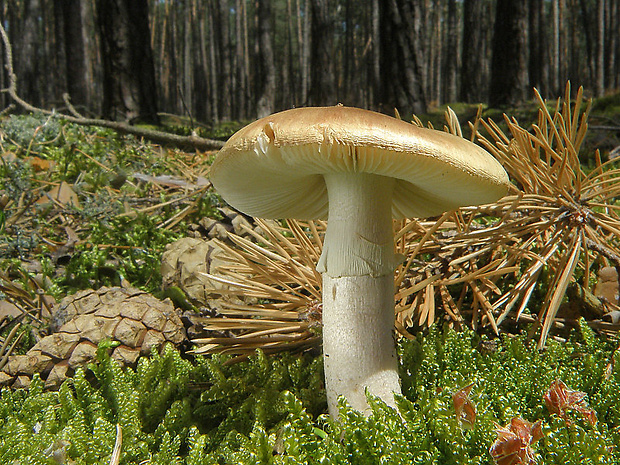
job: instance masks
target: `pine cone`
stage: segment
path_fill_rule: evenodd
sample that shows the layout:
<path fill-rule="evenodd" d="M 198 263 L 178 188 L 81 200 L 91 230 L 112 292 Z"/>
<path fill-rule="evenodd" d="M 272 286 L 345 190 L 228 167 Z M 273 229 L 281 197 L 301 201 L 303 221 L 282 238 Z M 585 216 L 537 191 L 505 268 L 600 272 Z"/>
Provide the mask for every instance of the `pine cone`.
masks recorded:
<path fill-rule="evenodd" d="M 222 241 L 228 241 L 228 232 L 233 232 L 237 235 L 243 236 L 247 236 L 248 232 L 253 229 L 254 225 L 250 222 L 251 218 L 246 216 L 239 212 L 230 208 L 224 207 L 217 209 L 222 216 L 222 220 L 216 220 L 212 218 L 206 217 L 200 220 L 199 224 L 206 236 L 211 239 L 218 239 Z"/>
<path fill-rule="evenodd" d="M 185 292 L 187 296 L 195 305 L 200 306 L 205 305 L 211 298 L 205 288 L 206 279 L 205 274 L 216 272 L 217 267 L 226 265 L 221 259 L 222 251 L 216 241 L 212 240 L 206 241 L 201 239 L 185 237 L 178 240 L 168 245 L 162 257 L 161 270 L 164 288 L 177 286 Z M 216 283 L 210 283 L 216 286 Z"/>
<path fill-rule="evenodd" d="M 133 366 L 140 355 L 148 354 L 152 349 L 161 350 L 166 343 L 178 345 L 186 340 L 185 330 L 179 316 L 170 300 L 161 301 L 149 294 L 134 288 L 103 287 L 98 290 L 83 290 L 62 300 L 53 313 L 50 329 L 53 333 L 43 338 L 24 355 L 12 355 L 0 373 L 0 386 L 27 387 L 33 374 L 38 372 L 48 388 L 56 388 L 79 367 L 94 359 L 98 345 L 104 338 L 121 343 L 112 350 L 111 356 L 124 366 Z"/>

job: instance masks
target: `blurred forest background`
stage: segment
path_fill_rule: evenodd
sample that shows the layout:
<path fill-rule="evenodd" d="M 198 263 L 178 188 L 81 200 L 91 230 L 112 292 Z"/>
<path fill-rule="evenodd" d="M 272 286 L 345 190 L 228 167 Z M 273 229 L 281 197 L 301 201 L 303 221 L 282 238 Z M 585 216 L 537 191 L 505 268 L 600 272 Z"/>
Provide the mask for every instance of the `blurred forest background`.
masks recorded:
<path fill-rule="evenodd" d="M 68 93 L 75 108 L 84 114 L 118 120 L 156 122 L 162 113 L 190 116 L 195 120 L 208 123 L 251 119 L 294 106 L 345 104 L 392 113 L 396 106 L 404 116 L 449 102 L 486 103 L 493 107 L 512 106 L 531 98 L 535 86 L 548 98 L 562 95 L 567 79 L 575 89 L 582 84 L 589 96 L 598 97 L 620 88 L 620 0 L 126 0 L 4 0 L 0 2 L 0 18 L 12 44 L 18 94 L 28 102 L 46 109 L 67 107 L 62 94 Z M 0 87 L 7 88 L 10 79 L 2 65 Z M 7 95 L 1 95 L 3 108 L 10 103 Z"/>

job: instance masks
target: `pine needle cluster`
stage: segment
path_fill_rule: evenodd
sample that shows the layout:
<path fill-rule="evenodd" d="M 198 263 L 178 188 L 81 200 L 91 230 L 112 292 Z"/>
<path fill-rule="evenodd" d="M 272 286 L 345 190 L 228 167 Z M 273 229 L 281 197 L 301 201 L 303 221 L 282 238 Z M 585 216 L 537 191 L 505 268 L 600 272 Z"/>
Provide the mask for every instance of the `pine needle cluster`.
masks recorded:
<path fill-rule="evenodd" d="M 584 102 L 582 88 L 578 90 L 574 101 L 570 100 L 571 91 L 568 85 L 565 98 L 550 111 L 546 102 L 536 93 L 539 109 L 537 122 L 528 129 L 521 127 L 514 118 L 504 117 L 508 135 L 493 121 L 477 120 L 472 128 L 481 143 L 503 164 L 515 185 L 511 193 L 494 204 L 478 207 L 469 207 L 446 213 L 420 236 L 418 230 L 407 234 L 405 250 L 409 257 L 405 275 L 419 276 L 413 290 L 425 284 L 418 292 L 404 291 L 412 296 L 401 307 L 400 321 L 416 320 L 420 327 L 434 322 L 435 302 L 439 302 L 446 314 L 458 327 L 467 321 L 473 329 L 487 325 L 498 335 L 501 324 L 523 320 L 531 324 L 530 333 L 538 335 L 538 347 L 542 348 L 555 324 L 569 284 L 575 282 L 585 289 L 589 289 L 598 269 L 604 266 L 620 264 L 620 219 L 616 202 L 620 170 L 613 167 L 613 161 L 603 164 L 597 151 L 595 168 L 587 173 L 580 162 L 579 153 L 587 131 L 587 120 L 591 105 Z M 489 134 L 485 137 L 478 131 L 480 125 Z"/>
<path fill-rule="evenodd" d="M 538 120 L 527 129 L 506 115 L 503 125 L 478 117 L 470 126 L 473 140 L 477 140 L 502 163 L 513 181 L 512 192 L 494 204 L 461 208 L 430 220 L 412 219 L 394 223 L 396 252 L 405 258 L 395 271 L 395 325 L 400 334 L 407 338 L 443 319 L 456 328 L 486 329 L 497 335 L 502 331 L 519 331 L 525 322 L 541 349 L 555 326 L 576 325 L 576 319 L 560 322 L 559 311 L 571 282 L 587 290 L 591 288 L 597 270 L 607 265 L 620 266 L 620 219 L 616 202 L 620 170 L 613 168 L 613 162 L 603 164 L 597 151 L 597 165 L 588 173 L 580 163 L 579 154 L 587 132 L 587 121 L 591 106 L 579 88 L 573 101 L 569 84 L 564 98 L 551 107 L 537 92 Z M 283 225 L 258 221 L 264 234 L 253 233 L 253 241 L 230 234 L 233 246 L 222 244 L 229 263 L 207 280 L 209 292 L 223 297 L 224 310 L 220 318 L 204 319 L 205 328 L 218 331 L 233 330 L 235 336 L 198 339 L 197 353 L 227 352 L 245 356 L 259 347 L 270 353 L 282 350 L 305 350 L 319 343 L 321 280 L 314 268 L 320 256 L 325 225 L 320 222 L 299 222 L 291 219 Z M 444 130 L 463 137 L 457 116 L 448 108 Z M 257 298 L 260 304 L 252 305 L 226 299 L 231 296 Z M 412 124 L 423 125 L 418 119 Z"/>

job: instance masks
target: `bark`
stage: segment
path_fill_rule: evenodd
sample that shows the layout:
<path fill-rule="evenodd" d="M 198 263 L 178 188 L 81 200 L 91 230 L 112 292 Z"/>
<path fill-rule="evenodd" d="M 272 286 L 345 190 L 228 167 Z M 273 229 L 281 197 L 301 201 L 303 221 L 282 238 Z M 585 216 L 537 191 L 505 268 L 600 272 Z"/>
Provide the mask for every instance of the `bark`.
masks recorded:
<path fill-rule="evenodd" d="M 352 0 L 345 0 L 344 8 L 345 12 L 344 25 L 345 29 L 344 46 L 345 53 L 343 55 L 343 67 L 342 92 L 344 98 L 342 103 L 346 103 L 351 101 L 350 94 L 352 90 L 353 73 L 354 65 L 354 42 L 353 34 L 354 24 L 352 8 Z"/>
<path fill-rule="evenodd" d="M 211 7 L 207 16 L 208 19 L 209 43 L 208 51 L 209 55 L 209 73 L 208 77 L 210 86 L 211 117 L 214 122 L 220 121 L 219 104 L 218 79 L 217 41 L 216 32 L 216 25 L 218 21 L 217 16 L 217 10 Z"/>
<path fill-rule="evenodd" d="M 607 88 L 616 88 L 620 87 L 620 39 L 619 34 L 607 34 L 606 59 L 606 65 L 607 69 L 606 73 L 606 84 Z M 607 2 L 608 16 L 608 31 L 616 31 L 620 30 L 620 2 Z"/>
<path fill-rule="evenodd" d="M 133 64 L 149 54 L 141 52 L 141 43 L 119 38 L 124 31 L 137 33 L 139 27 L 113 24 L 113 34 L 102 35 L 95 18 L 109 22 L 110 17 L 145 18 L 145 14 L 129 14 L 126 10 L 144 5 L 147 0 L 46 0 L 24 0 L 6 3 L 0 14 L 13 41 L 19 90 L 30 101 L 40 106 L 62 106 L 61 93 L 68 91 L 74 104 L 92 114 L 102 114 L 101 100 L 93 97 L 105 95 L 107 115 L 135 119 L 141 91 L 145 99 L 159 98 L 156 106 L 174 113 L 188 112 L 202 121 L 244 119 L 291 106 L 345 104 L 374 108 L 391 114 L 396 106 L 401 112 L 422 111 L 428 101 L 455 101 L 455 84 L 461 101 L 484 102 L 490 95 L 490 65 L 495 8 L 506 17 L 515 3 L 526 26 L 504 35 L 520 41 L 527 30 L 527 49 L 517 55 L 525 57 L 527 79 L 520 97 L 509 97 L 515 101 L 530 97 L 533 86 L 550 98 L 562 94 L 568 78 L 576 85 L 585 85 L 594 96 L 620 87 L 620 16 L 620 0 L 370 0 L 366 3 L 349 0 L 223 0 L 149 1 L 153 8 L 149 29 L 153 31 L 150 48 L 156 50 L 157 92 L 149 91 L 150 85 L 135 85 L 146 66 Z M 494 73 L 514 82 L 522 78 L 520 63 L 511 65 L 515 52 L 503 52 L 496 42 L 496 58 L 506 66 Z M 121 46 L 134 49 L 136 59 L 119 60 Z M 258 21 L 258 7 L 271 8 L 271 21 Z M 104 81 L 101 52 L 116 54 L 115 62 L 106 57 Z M 273 55 L 276 61 L 263 60 L 263 55 Z M 463 24 L 456 22 L 462 8 Z M 117 11 L 100 5 L 116 5 Z M 502 93 L 511 87 L 501 84 Z M 93 14 L 96 6 L 103 14 Z M 122 96 L 110 101 L 114 94 Z"/>
<path fill-rule="evenodd" d="M 605 0 L 597 0 L 596 5 L 596 47 L 595 70 L 595 96 L 602 96 L 605 89 L 605 4 Z M 616 31 L 617 35 L 620 31 Z"/>
<path fill-rule="evenodd" d="M 103 113 L 109 119 L 130 121 L 137 120 L 152 123 L 158 123 L 156 89 L 153 58 L 150 43 L 150 37 L 148 21 L 148 4 L 146 0 L 97 0 L 97 15 L 101 41 L 103 64 Z"/>
<path fill-rule="evenodd" d="M 442 61 L 443 39 L 443 20 L 442 9 L 440 4 L 441 0 L 434 0 L 432 11 L 432 35 L 425 48 L 427 55 L 430 55 L 427 68 L 431 72 L 427 75 L 427 79 L 422 78 L 422 81 L 427 83 L 426 90 L 426 94 L 430 100 L 439 105 L 443 103 L 442 86 L 443 76 Z"/>
<path fill-rule="evenodd" d="M 553 93 L 560 96 L 564 87 L 565 74 L 564 70 L 565 66 L 564 53 L 560 53 L 565 44 L 564 29 L 563 23 L 564 17 L 564 0 L 552 0 L 551 6 L 553 22 L 552 60 L 552 66 L 553 72 L 551 77 Z"/>
<path fill-rule="evenodd" d="M 373 92 L 373 103 L 376 111 L 381 109 L 376 105 L 381 101 L 380 97 L 382 94 L 381 84 L 382 86 L 381 65 L 381 25 L 380 4 L 380 0 L 372 0 L 371 20 L 372 48 L 372 63 L 370 73 Z"/>
<path fill-rule="evenodd" d="M 529 65 L 528 67 L 530 87 L 538 89 L 542 95 L 546 95 L 548 87 L 548 64 L 546 58 L 545 12 L 543 0 L 529 0 Z"/>
<path fill-rule="evenodd" d="M 410 1 L 402 0 L 379 0 L 380 34 L 380 60 L 382 77 L 376 98 L 375 106 L 385 113 L 393 114 L 396 107 L 400 112 L 424 113 L 426 109 L 426 98 L 422 83 L 422 72 L 421 65 L 424 61 L 420 44 L 421 10 L 421 0 Z"/>
<path fill-rule="evenodd" d="M 485 29 L 485 15 L 484 0 L 464 0 L 463 5 L 463 28 L 461 78 L 460 99 L 466 102 L 482 102 L 485 98 L 485 83 L 484 76 L 486 44 Z"/>
<path fill-rule="evenodd" d="M 590 19 L 590 14 L 585 0 L 580 0 L 579 3 L 583 34 L 585 38 L 586 54 L 586 58 L 588 73 L 588 78 L 589 82 L 595 83 L 596 78 L 595 63 L 595 54 L 593 40 L 592 27 Z M 577 41 L 576 25 L 573 25 L 572 29 L 571 40 L 572 45 L 571 48 L 571 75 L 574 76 L 579 71 L 576 65 L 577 61 L 574 53 L 578 52 L 576 45 Z"/>
<path fill-rule="evenodd" d="M 195 52 L 199 58 L 194 69 L 194 82 L 196 99 L 195 104 L 195 115 L 197 120 L 202 121 L 208 121 L 210 118 L 210 103 L 209 96 L 211 91 L 209 87 L 209 72 L 207 46 L 208 40 L 206 34 L 206 29 L 205 24 L 207 20 L 205 8 L 202 2 L 197 2 L 196 25 L 197 30 L 196 32 L 198 41 L 195 45 Z"/>
<path fill-rule="evenodd" d="M 5 65 L 9 78 L 8 86 L 5 90 L 6 94 L 20 107 L 25 111 L 60 118 L 68 122 L 88 126 L 99 126 L 113 129 L 121 133 L 130 134 L 145 138 L 154 142 L 164 144 L 172 144 L 185 149 L 210 150 L 223 147 L 223 142 L 204 138 L 194 135 L 182 136 L 145 128 L 140 126 L 134 126 L 127 123 L 100 119 L 92 119 L 48 110 L 33 105 L 21 97 L 17 90 L 17 80 L 12 60 L 13 54 L 9 38 L 4 28 L 0 22 L 0 37 L 5 50 Z"/>
<path fill-rule="evenodd" d="M 193 13 L 192 5 L 188 2 L 185 6 L 185 13 L 181 16 L 185 18 L 183 24 L 183 59 L 182 90 L 182 98 L 183 108 L 181 110 L 185 113 L 193 120 L 194 107 L 193 102 L 194 102 L 193 93 L 194 89 L 193 80 L 193 66 L 195 57 L 193 51 L 193 41 L 192 32 L 195 15 Z"/>
<path fill-rule="evenodd" d="M 49 102 L 54 103 L 59 102 L 65 88 L 63 80 L 60 76 L 52 75 L 45 73 L 45 70 L 55 70 L 63 68 L 64 62 L 58 60 L 57 50 L 61 41 L 58 33 L 53 3 L 48 1 L 43 1 L 41 4 L 41 10 L 36 17 L 36 21 L 38 25 L 39 31 L 37 50 L 39 54 L 39 68 L 42 72 L 37 75 L 39 90 L 41 97 L 41 104 L 45 105 Z"/>
<path fill-rule="evenodd" d="M 17 84 L 21 94 L 28 100 L 36 104 L 42 104 L 42 99 L 41 90 L 39 77 L 41 73 L 40 65 L 41 61 L 40 53 L 41 49 L 38 39 L 39 31 L 37 19 L 41 6 L 39 0 L 24 0 L 21 11 L 12 11 L 13 15 L 17 13 L 22 14 L 23 24 L 19 38 L 11 29 L 11 40 L 15 44 L 14 63 L 16 75 L 18 80 Z M 16 25 L 18 17 L 14 16 L 12 23 Z"/>
<path fill-rule="evenodd" d="M 6 51 L 3 46 L 0 49 L 0 70 L 2 70 L 0 73 L 0 89 L 4 89 L 8 87 L 7 83 L 8 83 L 6 72 L 8 68 L 6 55 Z M 5 92 L 2 93 L 0 93 L 0 104 L 4 110 L 11 104 L 10 96 Z M 4 11 L 0 8 L 0 25 L 7 22 Z"/>
<path fill-rule="evenodd" d="M 449 0 L 448 5 L 447 32 L 447 38 L 444 55 L 443 72 L 444 79 L 443 83 L 444 87 L 443 92 L 445 102 L 453 102 L 457 100 L 457 70 L 459 67 L 458 40 L 457 4 L 456 0 Z"/>
<path fill-rule="evenodd" d="M 237 102 L 236 107 L 238 118 L 243 119 L 247 118 L 247 104 L 248 100 L 247 89 L 247 85 L 249 78 L 246 73 L 247 69 L 247 65 L 245 62 L 245 51 L 244 47 L 247 35 L 247 24 L 243 22 L 246 14 L 246 7 L 245 0 L 236 0 L 236 8 L 235 25 L 236 29 L 235 58 L 236 86 L 235 92 L 236 96 L 235 101 Z"/>
<path fill-rule="evenodd" d="M 330 7 L 330 0 L 309 0 L 311 4 L 311 36 L 309 104 L 316 106 L 334 105 L 338 104 L 334 63 L 335 59 L 334 40 L 334 20 L 333 11 Z"/>
<path fill-rule="evenodd" d="M 295 45 L 294 40 L 296 36 L 295 29 L 295 16 L 293 12 L 292 0 L 287 0 L 287 55 L 288 59 L 285 65 L 288 84 L 287 89 L 287 95 L 282 100 L 286 103 L 282 106 L 289 108 L 295 106 L 298 100 L 298 80 L 295 66 L 296 60 Z"/>
<path fill-rule="evenodd" d="M 219 47 L 219 60 L 217 85 L 216 92 L 219 97 L 218 105 L 219 105 L 220 118 L 226 120 L 230 120 L 232 115 L 232 110 L 231 103 L 233 99 L 231 84 L 232 66 L 231 59 L 232 57 L 231 42 L 228 17 L 229 17 L 229 0 L 216 0 L 217 7 L 218 21 L 214 26 L 218 35 Z"/>
<path fill-rule="evenodd" d="M 85 106 L 89 104 L 89 89 L 88 72 L 84 38 L 83 33 L 82 11 L 79 0 L 62 0 L 56 2 L 56 7 L 61 8 L 62 18 L 64 45 L 65 49 L 66 71 L 67 80 L 66 78 L 67 91 L 71 97 L 71 101 L 74 106 Z"/>
<path fill-rule="evenodd" d="M 103 94 L 102 87 L 102 61 L 101 52 L 95 19 L 95 5 L 93 1 L 81 2 L 82 18 L 83 24 L 82 35 L 84 42 L 84 48 L 86 59 L 86 81 L 89 85 L 88 96 L 88 109 L 90 114 L 101 114 L 102 110 L 101 102 L 99 96 Z"/>
<path fill-rule="evenodd" d="M 308 104 L 309 98 L 309 92 L 311 79 L 310 72 L 311 50 L 311 9 L 310 0 L 305 0 L 305 9 L 303 15 L 303 39 L 301 49 L 302 54 L 301 59 L 301 101 L 304 105 Z"/>
<path fill-rule="evenodd" d="M 170 108 L 170 102 L 172 101 L 170 81 L 172 81 L 171 74 L 171 59 L 173 59 L 175 54 L 170 52 L 170 22 L 170 1 L 165 1 L 163 7 L 158 8 L 157 20 L 154 24 L 159 24 L 159 31 L 155 30 L 153 32 L 155 33 L 159 32 L 158 37 L 158 48 L 154 53 L 158 58 L 158 68 L 161 102 L 165 108 Z M 160 12 L 163 8 L 163 13 Z"/>
<path fill-rule="evenodd" d="M 489 94 L 489 104 L 494 107 L 510 105 L 515 105 L 524 101 L 527 95 L 528 75 L 527 24 L 527 12 L 526 3 L 521 0 L 497 0 L 496 12 L 493 39 L 493 52 L 491 66 L 491 78 Z"/>
<path fill-rule="evenodd" d="M 54 80 L 56 84 L 56 90 L 55 94 L 59 95 L 67 92 L 67 75 L 66 71 L 67 67 L 67 57 L 65 51 L 65 44 L 64 21 L 61 2 L 58 0 L 53 0 L 53 20 L 54 38 L 52 51 L 53 63 L 54 69 L 65 70 L 63 73 L 58 73 L 62 76 Z"/>
<path fill-rule="evenodd" d="M 257 16 L 258 52 L 256 61 L 259 72 L 258 71 L 256 94 L 258 98 L 256 105 L 257 118 L 261 118 L 274 112 L 275 96 L 275 59 L 273 47 L 271 8 L 271 0 L 259 0 L 257 6 Z"/>

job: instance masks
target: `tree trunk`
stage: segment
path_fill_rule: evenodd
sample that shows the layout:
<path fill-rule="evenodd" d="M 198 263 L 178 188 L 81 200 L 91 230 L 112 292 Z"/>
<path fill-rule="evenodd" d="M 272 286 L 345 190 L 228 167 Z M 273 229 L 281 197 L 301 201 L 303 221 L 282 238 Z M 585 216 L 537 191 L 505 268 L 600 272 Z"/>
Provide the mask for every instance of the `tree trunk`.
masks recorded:
<path fill-rule="evenodd" d="M 552 79 L 551 79 L 554 95 L 560 95 L 564 86 L 563 80 L 565 76 L 564 69 L 564 62 L 563 57 L 564 53 L 560 53 L 564 46 L 565 41 L 563 24 L 564 8 L 564 0 L 551 0 L 553 23 L 552 61 Z"/>
<path fill-rule="evenodd" d="M 543 0 L 529 0 L 529 64 L 528 68 L 529 76 L 529 83 L 530 87 L 538 89 L 543 95 L 547 95 L 548 85 L 548 64 L 546 58 L 545 12 Z"/>
<path fill-rule="evenodd" d="M 464 0 L 463 5 L 463 26 L 461 80 L 460 99 L 465 102 L 480 102 L 484 100 L 484 94 L 485 85 L 483 69 L 483 64 L 485 60 L 486 43 L 485 39 L 484 18 L 485 17 L 484 0 Z"/>
<path fill-rule="evenodd" d="M 303 21 L 300 25 L 304 31 L 299 33 L 302 35 L 301 59 L 301 101 L 303 105 L 307 105 L 309 100 L 309 93 L 311 77 L 310 74 L 311 50 L 311 9 L 310 0 L 305 0 L 305 8 L 303 14 Z"/>
<path fill-rule="evenodd" d="M 235 62 L 236 82 L 235 97 L 237 113 L 238 119 L 246 119 L 248 114 L 247 107 L 248 100 L 247 89 L 249 78 L 246 73 L 247 67 L 245 60 L 244 45 L 246 41 L 247 30 L 244 21 L 246 14 L 246 5 L 245 0 L 236 0 L 236 7 L 237 13 L 235 17 L 235 26 L 237 30 L 235 48 Z"/>
<path fill-rule="evenodd" d="M 217 16 L 217 24 L 214 25 L 219 43 L 219 59 L 218 86 L 216 90 L 219 100 L 219 109 L 220 117 L 224 120 L 230 120 L 232 113 L 231 103 L 233 98 L 231 85 L 232 71 L 231 56 L 232 54 L 229 28 L 229 19 L 230 9 L 228 0 L 216 0 Z"/>
<path fill-rule="evenodd" d="M 592 25 L 586 0 L 579 0 L 580 16 L 583 34 L 585 38 L 586 54 L 586 60 L 588 72 L 587 80 L 592 83 L 596 84 L 595 55 L 595 46 L 593 42 Z M 578 53 L 577 44 L 577 24 L 570 24 L 574 27 L 571 28 L 571 58 L 570 75 L 572 79 L 580 71 L 580 67 L 577 63 L 576 54 Z M 571 23 L 576 23 L 575 18 L 576 14 L 573 14 Z"/>
<path fill-rule="evenodd" d="M 606 34 L 606 53 L 606 87 L 612 89 L 620 87 L 620 39 L 619 34 Z M 607 6 L 608 14 L 606 15 L 608 19 L 608 25 L 607 29 L 610 31 L 620 31 L 620 2 L 607 2 Z"/>
<path fill-rule="evenodd" d="M 596 0 L 596 48 L 595 71 L 595 96 L 602 96 L 605 89 L 605 4 L 605 0 Z M 616 34 L 620 34 L 620 31 L 616 30 Z"/>
<path fill-rule="evenodd" d="M 210 117 L 209 108 L 209 99 L 210 91 L 208 83 L 209 70 L 208 70 L 207 47 L 207 40 L 205 31 L 206 13 L 203 2 L 196 2 L 196 19 L 195 17 L 196 30 L 195 35 L 198 42 L 195 44 L 196 64 L 194 68 L 194 91 L 195 99 L 194 106 L 196 119 L 200 121 L 208 121 Z"/>
<path fill-rule="evenodd" d="M 61 9 L 65 52 L 66 74 L 66 79 L 67 91 L 71 97 L 71 101 L 74 106 L 86 106 L 89 102 L 89 85 L 86 62 L 85 43 L 83 36 L 83 30 L 82 11 L 79 0 L 62 0 L 56 2 L 54 6 Z"/>
<path fill-rule="evenodd" d="M 526 3 L 521 0 L 498 0 L 496 8 L 496 16 L 494 28 L 491 70 L 491 78 L 489 96 L 489 104 L 494 107 L 519 104 L 525 100 L 528 82 L 527 17 Z"/>
<path fill-rule="evenodd" d="M 457 4 L 457 0 L 449 0 L 448 5 L 447 33 L 443 67 L 444 71 L 442 73 L 444 77 L 443 82 L 444 88 L 443 93 L 445 102 L 453 102 L 457 100 L 457 69 L 459 68 L 458 39 Z"/>
<path fill-rule="evenodd" d="M 96 114 L 101 114 L 102 110 L 102 104 L 101 100 L 98 96 L 102 95 L 102 64 L 101 49 L 96 25 L 95 12 L 95 5 L 92 0 L 87 2 L 81 2 L 82 28 L 82 35 L 84 42 L 84 48 L 86 63 L 86 80 L 88 87 L 88 108 L 91 113 Z"/>
<path fill-rule="evenodd" d="M 170 2 L 166 0 L 163 7 L 159 6 L 161 11 L 162 7 L 164 11 L 158 15 L 160 32 L 158 44 L 159 48 L 155 56 L 158 56 L 158 68 L 160 92 L 161 104 L 170 111 L 170 102 L 172 101 L 170 85 L 172 81 L 171 74 L 171 61 L 174 57 L 174 53 L 170 53 L 169 44 L 171 35 L 168 31 L 171 29 L 169 25 L 170 21 Z"/>
<path fill-rule="evenodd" d="M 218 20 L 217 9 L 211 7 L 207 15 L 208 21 L 208 28 L 209 45 L 208 49 L 209 57 L 209 63 L 208 67 L 209 73 L 208 77 L 210 90 L 210 101 L 211 117 L 214 122 L 220 122 L 219 103 L 218 74 L 217 45 L 217 40 L 215 28 Z"/>
<path fill-rule="evenodd" d="M 21 12 L 23 20 L 20 36 L 18 38 L 13 32 L 11 35 L 11 42 L 15 44 L 13 52 L 14 66 L 14 71 L 17 77 L 17 85 L 18 91 L 23 98 L 35 105 L 41 105 L 43 97 L 40 92 L 40 81 L 41 71 L 39 67 L 41 63 L 40 55 L 41 49 L 38 39 L 39 35 L 39 30 L 37 17 L 40 13 L 41 6 L 39 0 L 24 0 Z M 13 16 L 12 24 L 16 26 L 17 21 L 17 17 Z M 20 30 L 16 27 L 16 31 Z"/>
<path fill-rule="evenodd" d="M 39 68 L 42 72 L 37 77 L 42 106 L 46 106 L 50 102 L 53 104 L 60 101 L 62 95 L 66 89 L 62 77 L 59 76 L 46 74 L 44 70 L 49 70 L 62 69 L 64 62 L 58 60 L 58 55 L 56 51 L 59 47 L 61 42 L 60 37 L 56 30 L 56 21 L 54 13 L 53 3 L 48 1 L 42 1 L 41 8 L 36 18 L 36 22 L 38 23 L 39 33 L 38 39 L 39 43 L 38 47 L 40 56 Z"/>
<path fill-rule="evenodd" d="M 421 65 L 424 61 L 420 44 L 421 10 L 421 0 L 379 0 L 380 34 L 380 59 L 382 76 L 375 106 L 385 113 L 393 114 L 396 107 L 400 112 L 424 113 L 426 109 L 426 98 L 422 84 L 422 75 Z"/>
<path fill-rule="evenodd" d="M 620 87 L 620 8 L 620 0 L 370 0 L 366 3 L 349 0 L 184 0 L 148 0 L 153 14 L 146 17 L 147 0 L 21 0 L 3 3 L 0 16 L 13 43 L 14 61 L 20 95 L 43 108 L 62 105 L 60 95 L 67 90 L 76 106 L 102 114 L 100 95 L 105 95 L 105 116 L 124 119 L 147 118 L 159 107 L 173 113 L 189 112 L 201 120 L 245 119 L 292 106 L 346 104 L 368 107 L 392 114 L 395 106 L 402 112 L 422 111 L 428 101 L 485 101 L 493 95 L 494 103 L 511 104 L 530 97 L 533 86 L 549 97 L 561 95 L 569 78 L 575 86 L 586 85 L 593 96 Z M 143 63 L 148 57 L 155 50 L 157 90 L 142 78 L 152 72 Z M 141 31 L 140 21 L 148 21 L 152 36 Z M 494 71 L 492 86 L 489 76 L 492 54 Z M 526 60 L 525 73 L 520 59 Z"/>
<path fill-rule="evenodd" d="M 51 50 L 52 60 L 52 65 L 54 69 L 67 69 L 67 62 L 65 32 L 64 21 L 61 2 L 58 0 L 54 0 L 52 4 L 53 12 L 53 21 L 54 39 Z M 60 74 L 54 79 L 56 86 L 54 95 L 61 95 L 67 92 L 68 87 L 67 78 L 67 72 L 57 74 Z"/>
<path fill-rule="evenodd" d="M 372 45 L 372 61 L 370 73 L 373 92 L 372 93 L 373 105 L 377 111 L 382 109 L 376 105 L 381 102 L 382 88 L 381 59 L 381 25 L 380 0 L 372 0 L 371 23 Z"/>
<path fill-rule="evenodd" d="M 427 75 L 427 79 L 422 78 L 422 83 L 426 82 L 426 95 L 434 104 L 439 105 L 443 104 L 442 85 L 443 79 L 442 71 L 443 33 L 443 26 L 444 20 L 441 5 L 441 0 L 434 0 L 432 8 L 432 32 L 431 39 L 425 48 L 427 56 L 430 55 L 426 69 L 431 71 Z"/>
<path fill-rule="evenodd" d="M 341 85 L 342 87 L 342 102 L 340 103 L 348 104 L 352 101 L 351 94 L 354 89 L 354 85 L 353 70 L 355 65 L 354 60 L 354 36 L 353 31 L 355 26 L 354 25 L 352 6 L 352 0 L 345 0 L 344 5 L 345 12 L 344 19 L 345 34 L 344 41 L 344 49 L 342 58 L 343 62 L 343 77 Z"/>
<path fill-rule="evenodd" d="M 310 63 L 310 77 L 309 100 L 310 104 L 316 106 L 333 105 L 337 104 L 337 96 L 335 72 L 334 68 L 335 52 L 333 45 L 335 25 L 333 10 L 329 8 L 329 0 L 309 0 L 311 4 L 311 40 Z"/>
<path fill-rule="evenodd" d="M 296 62 L 295 43 L 296 32 L 295 31 L 295 18 L 293 12 L 292 0 L 287 0 L 287 50 L 288 60 L 286 64 L 286 72 L 288 84 L 288 93 L 283 100 L 284 104 L 283 107 L 288 108 L 295 106 L 298 101 L 298 81 L 295 66 Z"/>
<path fill-rule="evenodd" d="M 109 119 L 130 121 L 137 120 L 152 123 L 158 123 L 156 89 L 153 59 L 150 44 L 150 37 L 148 19 L 148 0 L 97 0 L 97 13 L 102 51 L 104 91 L 103 100 L 103 115 Z"/>
<path fill-rule="evenodd" d="M 194 99 L 193 94 L 194 90 L 193 75 L 193 68 L 195 57 L 193 50 L 193 37 L 192 33 L 195 16 L 193 13 L 192 2 L 185 3 L 185 10 L 183 16 L 185 20 L 183 23 L 183 58 L 182 93 L 183 113 L 190 117 L 190 121 L 193 121 L 194 115 Z"/>
<path fill-rule="evenodd" d="M 258 118 L 266 116 L 274 112 L 275 94 L 275 58 L 273 48 L 271 9 L 271 0 L 261 0 L 257 2 L 257 11 L 258 23 L 257 27 L 258 43 L 258 53 L 257 58 L 258 70 L 256 94 L 258 98 L 256 105 L 256 110 Z"/>

